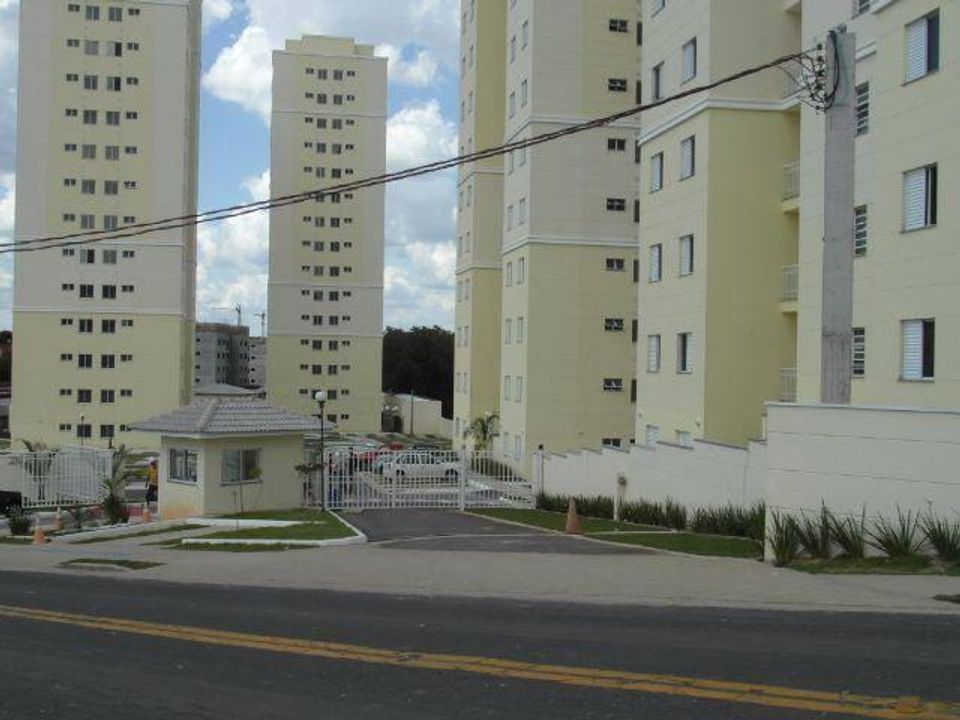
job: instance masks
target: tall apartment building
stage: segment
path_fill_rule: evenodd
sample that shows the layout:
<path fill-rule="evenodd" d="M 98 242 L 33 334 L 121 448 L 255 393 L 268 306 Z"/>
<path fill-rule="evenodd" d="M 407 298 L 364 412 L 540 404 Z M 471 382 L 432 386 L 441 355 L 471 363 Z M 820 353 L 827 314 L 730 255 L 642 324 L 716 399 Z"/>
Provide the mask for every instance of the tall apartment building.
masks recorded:
<path fill-rule="evenodd" d="M 251 386 L 250 375 L 251 352 L 250 348 L 252 339 L 249 335 L 249 327 L 219 323 L 200 323 L 196 324 L 194 359 L 194 387 L 212 384 L 225 384 L 241 387 Z"/>
<path fill-rule="evenodd" d="M 328 419 L 347 431 L 379 431 L 381 408 L 384 236 L 384 189 L 380 187 L 317 197 L 309 202 L 272 210 L 270 223 L 269 318 L 267 389 L 270 402 L 303 413 L 315 412 L 314 392 L 322 387 L 328 394 Z M 385 171 L 387 60 L 374 55 L 374 46 L 356 44 L 352 39 L 308 36 L 287 41 L 285 49 L 273 52 L 273 97 L 271 139 L 271 192 L 274 196 L 300 193 L 381 174 Z"/>
<path fill-rule="evenodd" d="M 504 159 L 502 211 L 487 213 L 481 206 L 478 223 L 502 222 L 500 327 L 496 337 L 460 329 L 474 362 L 499 357 L 500 448 L 504 458 L 524 471 L 539 444 L 554 449 L 627 445 L 633 434 L 634 321 L 636 317 L 636 169 L 632 143 L 640 123 L 629 119 L 606 129 L 580 134 L 543 148 L 516 151 Z M 511 0 L 507 5 L 502 50 L 506 69 L 502 89 L 505 142 L 532 137 L 632 106 L 640 70 L 639 5 L 635 0 Z M 473 36 L 487 37 L 483 28 L 468 28 L 463 41 L 462 72 L 466 78 L 478 59 Z M 502 19 L 480 14 L 476 22 L 496 24 Z"/>
<path fill-rule="evenodd" d="M 266 387 L 266 378 L 267 358 L 266 354 L 267 344 L 267 337 L 250 337 L 249 342 L 248 386 L 252 388 L 261 388 Z"/>
<path fill-rule="evenodd" d="M 796 350 L 796 305 L 779 301 L 783 268 L 797 264 L 797 203 L 781 203 L 782 168 L 797 159 L 799 144 L 799 102 L 785 93 L 785 74 L 770 71 L 644 112 L 636 149 L 640 160 L 640 262 L 637 441 L 651 444 L 661 440 L 687 446 L 696 438 L 737 444 L 760 435 L 763 402 L 780 396 L 781 369 L 793 367 Z M 647 104 L 800 49 L 800 21 L 780 3 L 727 0 L 652 1 L 645 4 L 642 99 Z"/>
<path fill-rule="evenodd" d="M 801 18 L 805 45 L 841 22 L 856 35 L 856 191 L 853 296 L 853 347 L 851 391 L 853 403 L 956 409 L 960 404 L 960 221 L 948 199 L 957 197 L 960 172 L 960 55 L 954 39 L 960 36 L 960 5 L 949 0 L 862 0 L 852 3 L 820 3 L 807 0 L 792 7 Z M 803 107 L 799 159 L 799 266 L 797 375 L 799 400 L 815 402 L 820 399 L 821 276 L 823 220 L 823 118 Z"/>
<path fill-rule="evenodd" d="M 199 62 L 200 58 L 200 0 L 74 2 L 31 0 L 20 7 L 16 240 L 80 232 L 111 230 L 135 223 L 196 213 Z M 126 430 L 132 422 L 187 403 L 191 389 L 196 263 L 195 228 L 189 227 L 124 239 L 16 255 L 13 324 L 17 338 L 13 371 L 18 393 L 12 405 L 13 436 L 56 444 L 73 443 L 150 445 L 156 438 Z"/>
<path fill-rule="evenodd" d="M 475 418 L 499 411 L 502 274 L 501 261 L 503 234 L 503 158 L 498 156 L 461 166 L 458 179 L 454 423 L 454 437 L 459 445 L 465 444 L 464 432 Z M 461 0 L 461 49 L 459 154 L 502 144 L 504 136 L 507 0 Z"/>

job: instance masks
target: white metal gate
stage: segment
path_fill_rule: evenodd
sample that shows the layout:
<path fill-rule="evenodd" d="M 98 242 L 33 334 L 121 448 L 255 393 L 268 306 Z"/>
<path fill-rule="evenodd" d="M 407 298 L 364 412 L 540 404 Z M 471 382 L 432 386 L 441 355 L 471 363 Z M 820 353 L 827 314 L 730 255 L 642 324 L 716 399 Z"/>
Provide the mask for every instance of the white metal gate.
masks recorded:
<path fill-rule="evenodd" d="M 307 458 L 310 470 L 305 488 L 305 503 L 314 506 L 322 506 L 326 495 L 326 507 L 333 509 L 443 508 L 456 509 L 491 507 L 534 507 L 535 500 L 532 484 L 488 452 L 437 450 L 372 450 L 368 448 L 342 449 L 325 451 L 322 464 L 317 451 Z"/>
<path fill-rule="evenodd" d="M 27 508 L 100 502 L 105 493 L 103 481 L 110 476 L 112 469 L 112 450 L 85 447 L 65 447 L 37 452 L 17 452 L 0 455 L 0 489 L 21 492 L 23 507 Z"/>

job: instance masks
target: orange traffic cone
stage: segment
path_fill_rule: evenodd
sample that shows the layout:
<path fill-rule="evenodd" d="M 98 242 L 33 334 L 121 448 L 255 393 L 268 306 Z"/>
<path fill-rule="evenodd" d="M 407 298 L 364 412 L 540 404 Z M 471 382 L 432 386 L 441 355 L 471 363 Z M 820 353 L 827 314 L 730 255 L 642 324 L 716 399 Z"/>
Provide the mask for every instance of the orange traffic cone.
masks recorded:
<path fill-rule="evenodd" d="M 565 534 L 580 534 L 582 532 L 576 506 L 575 500 L 571 497 L 569 500 L 568 507 L 565 530 Z"/>
<path fill-rule="evenodd" d="M 37 545 L 41 546 L 46 544 L 46 537 L 43 529 L 40 522 L 38 516 L 35 521 L 35 526 L 33 540 L 33 545 Z"/>
<path fill-rule="evenodd" d="M 148 523 L 152 522 L 152 517 L 149 502 L 145 502 L 141 514 L 141 523 Z"/>

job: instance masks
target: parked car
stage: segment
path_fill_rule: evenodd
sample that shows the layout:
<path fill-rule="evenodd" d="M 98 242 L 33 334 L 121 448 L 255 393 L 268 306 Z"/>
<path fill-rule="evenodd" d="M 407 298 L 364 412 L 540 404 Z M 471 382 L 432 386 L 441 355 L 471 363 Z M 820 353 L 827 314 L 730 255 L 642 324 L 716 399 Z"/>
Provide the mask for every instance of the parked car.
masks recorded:
<path fill-rule="evenodd" d="M 459 476 L 459 463 L 452 457 L 448 458 L 434 453 L 406 451 L 384 459 L 382 474 L 386 477 L 398 479 L 410 478 L 415 479 L 441 479 L 456 480 Z"/>

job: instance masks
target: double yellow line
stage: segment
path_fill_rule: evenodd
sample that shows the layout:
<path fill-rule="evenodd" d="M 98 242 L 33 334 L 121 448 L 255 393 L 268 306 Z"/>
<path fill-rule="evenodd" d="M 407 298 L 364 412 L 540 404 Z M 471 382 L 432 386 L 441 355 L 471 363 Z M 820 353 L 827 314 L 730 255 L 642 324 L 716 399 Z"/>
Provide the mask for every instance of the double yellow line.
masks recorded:
<path fill-rule="evenodd" d="M 0 617 L 57 624 L 211 645 L 252 649 L 261 651 L 438 671 L 451 671 L 604 690 L 657 694 L 822 713 L 835 713 L 868 718 L 934 720 L 959 720 L 960 705 L 922 701 L 917 698 L 889 698 L 820 691 L 800 690 L 783 687 L 678 676 L 540 664 L 486 657 L 397 651 L 349 644 L 234 632 L 202 628 L 0 605 Z"/>

